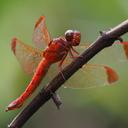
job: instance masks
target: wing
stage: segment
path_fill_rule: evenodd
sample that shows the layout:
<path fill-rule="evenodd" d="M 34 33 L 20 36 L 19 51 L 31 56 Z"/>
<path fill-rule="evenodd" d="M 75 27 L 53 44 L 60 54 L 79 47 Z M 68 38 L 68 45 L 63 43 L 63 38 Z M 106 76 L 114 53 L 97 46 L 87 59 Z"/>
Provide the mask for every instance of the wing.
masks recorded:
<path fill-rule="evenodd" d="M 15 38 L 12 40 L 11 47 L 13 52 L 19 62 L 23 68 L 26 73 L 30 74 L 34 73 L 35 70 L 38 64 L 43 57 L 41 51 L 37 50 L 39 49 L 34 49 L 34 48 L 25 44 L 19 40 Z"/>
<path fill-rule="evenodd" d="M 102 63 L 109 64 L 111 63 L 116 64 L 120 62 L 126 62 L 128 58 L 128 42 L 116 42 L 113 44 L 114 45 L 110 47 L 102 50 L 102 52 L 98 53 L 91 61 L 91 62 L 96 63 Z M 83 43 L 83 44 L 75 48 L 77 52 L 78 51 L 80 53 L 81 53 L 89 47 L 89 43 L 87 44 L 88 43 Z"/>
<path fill-rule="evenodd" d="M 101 65 L 91 65 L 87 64 L 78 71 L 66 82 L 64 86 L 66 87 L 79 89 L 82 88 L 89 88 L 101 86 L 109 85 L 117 81 L 118 80 L 118 76 L 116 72 L 111 68 L 107 66 Z"/>
<path fill-rule="evenodd" d="M 49 44 L 51 40 L 50 35 L 46 26 L 45 19 L 44 15 L 43 17 L 42 15 L 37 22 L 36 22 L 33 35 L 33 41 L 35 44 L 37 48 L 41 49 L 45 46 L 43 45 L 48 45 Z"/>
<path fill-rule="evenodd" d="M 118 74 L 111 68 L 107 66 L 103 65 L 93 65 L 87 64 L 83 67 L 77 72 L 66 82 L 64 86 L 66 87 L 73 88 L 89 88 L 99 86 L 109 85 L 118 80 Z M 106 61 L 114 62 L 115 63 L 119 63 L 119 61 L 125 61 L 127 57 L 128 60 L 128 42 L 116 42 L 112 47 L 105 49 L 100 53 L 93 59 L 89 62 L 99 62 L 100 60 L 103 64 L 103 60 L 106 63 Z M 80 53 L 86 49 L 87 49 L 89 45 L 85 45 L 85 46 L 76 47 L 76 50 Z M 68 57 L 68 59 L 64 62 L 67 63 L 63 65 L 64 67 L 71 62 Z M 108 64 L 109 62 L 107 62 Z M 112 57 L 109 57 L 110 56 Z M 98 58 L 98 61 L 97 60 Z"/>

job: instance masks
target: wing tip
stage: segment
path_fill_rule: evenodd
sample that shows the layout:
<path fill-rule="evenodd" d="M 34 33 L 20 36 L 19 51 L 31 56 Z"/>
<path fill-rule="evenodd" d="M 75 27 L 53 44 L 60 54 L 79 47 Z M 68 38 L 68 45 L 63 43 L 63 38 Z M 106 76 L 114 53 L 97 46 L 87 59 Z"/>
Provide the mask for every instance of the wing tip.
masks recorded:
<path fill-rule="evenodd" d="M 116 42 L 116 44 L 120 44 L 124 46 L 123 47 L 124 53 L 127 59 L 128 59 L 128 41 L 124 41 L 126 42 Z"/>
<path fill-rule="evenodd" d="M 117 75 L 116 71 L 114 71 L 111 67 L 105 66 L 103 67 L 105 68 L 107 75 L 107 80 L 109 84 L 111 84 L 117 81 L 119 78 L 118 73 Z"/>
<path fill-rule="evenodd" d="M 16 48 L 17 38 L 14 37 L 11 42 L 11 48 L 14 54 L 15 54 Z"/>
<path fill-rule="evenodd" d="M 36 23 L 34 29 L 36 29 L 42 20 L 45 20 L 45 16 L 40 16 L 40 17 Z"/>
<path fill-rule="evenodd" d="M 128 42 L 123 42 L 123 47 L 126 58 L 128 59 Z"/>

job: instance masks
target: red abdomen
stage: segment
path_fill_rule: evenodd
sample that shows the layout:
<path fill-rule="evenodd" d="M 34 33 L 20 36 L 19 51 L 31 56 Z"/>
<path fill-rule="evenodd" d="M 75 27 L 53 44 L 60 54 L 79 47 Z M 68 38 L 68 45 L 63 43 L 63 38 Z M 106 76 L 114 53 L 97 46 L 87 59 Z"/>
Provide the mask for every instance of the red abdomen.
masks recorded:
<path fill-rule="evenodd" d="M 21 96 L 14 101 L 10 103 L 6 110 L 6 111 L 15 109 L 21 107 L 19 106 L 23 106 L 22 105 L 27 98 L 32 94 L 39 85 L 41 81 L 44 77 L 48 70 L 50 65 L 48 61 L 46 59 L 42 59 L 37 68 L 32 79 L 29 84 L 25 91 L 21 94 Z"/>

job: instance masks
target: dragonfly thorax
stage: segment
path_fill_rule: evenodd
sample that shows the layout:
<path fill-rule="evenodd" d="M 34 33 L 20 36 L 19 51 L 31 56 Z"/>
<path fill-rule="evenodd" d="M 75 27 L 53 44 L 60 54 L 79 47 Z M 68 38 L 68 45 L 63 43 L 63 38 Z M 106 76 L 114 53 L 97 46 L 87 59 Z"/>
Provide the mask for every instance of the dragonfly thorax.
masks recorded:
<path fill-rule="evenodd" d="M 70 42 L 72 46 L 76 46 L 79 45 L 81 38 L 81 33 L 79 31 L 73 30 L 67 30 L 65 33 L 65 39 L 69 42 Z"/>

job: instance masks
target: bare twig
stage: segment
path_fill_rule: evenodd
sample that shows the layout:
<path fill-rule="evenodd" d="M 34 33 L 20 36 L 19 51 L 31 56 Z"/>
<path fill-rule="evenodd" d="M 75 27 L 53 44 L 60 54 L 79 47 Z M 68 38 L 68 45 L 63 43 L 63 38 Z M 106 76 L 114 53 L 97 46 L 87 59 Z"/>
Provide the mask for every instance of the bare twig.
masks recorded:
<path fill-rule="evenodd" d="M 82 54 L 69 65 L 65 68 L 63 69 L 62 73 L 64 74 L 65 80 L 63 78 L 60 72 L 57 76 L 54 77 L 54 78 L 48 85 L 47 87 L 42 89 L 39 93 L 31 102 L 22 112 L 18 114 L 10 124 L 8 127 L 11 128 L 21 128 L 34 113 L 44 104 L 52 97 L 51 91 L 52 92 L 54 93 L 65 81 L 66 80 L 70 78 L 73 74 L 85 64 L 93 57 L 99 52 L 103 49 L 110 46 L 115 42 L 113 41 L 120 39 L 118 38 L 127 32 L 128 32 L 128 20 L 126 20 L 119 25 L 112 29 L 106 32 L 100 32 L 101 34 L 93 43 L 89 48 L 85 50 Z"/>

